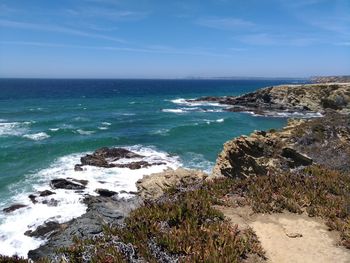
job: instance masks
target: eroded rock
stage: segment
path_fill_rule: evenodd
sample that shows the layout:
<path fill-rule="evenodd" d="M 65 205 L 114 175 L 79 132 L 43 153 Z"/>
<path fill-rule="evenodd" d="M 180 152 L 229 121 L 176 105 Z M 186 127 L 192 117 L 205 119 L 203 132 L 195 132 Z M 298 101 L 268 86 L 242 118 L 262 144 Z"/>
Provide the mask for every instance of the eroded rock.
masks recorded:
<path fill-rule="evenodd" d="M 201 182 L 207 178 L 207 174 L 201 171 L 195 170 L 189 170 L 181 168 L 176 170 L 170 169 L 163 172 L 159 173 L 152 174 L 147 176 L 145 176 L 136 183 L 137 188 L 140 195 L 142 199 L 155 199 L 163 195 L 164 191 L 169 188 L 173 186 L 177 186 L 181 184 L 187 185 L 196 184 Z"/>
<path fill-rule="evenodd" d="M 81 184 L 75 183 L 66 179 L 65 179 L 59 178 L 61 179 L 55 179 L 51 180 L 50 184 L 53 189 L 63 189 L 74 190 L 78 190 L 85 189 L 85 186 Z"/>

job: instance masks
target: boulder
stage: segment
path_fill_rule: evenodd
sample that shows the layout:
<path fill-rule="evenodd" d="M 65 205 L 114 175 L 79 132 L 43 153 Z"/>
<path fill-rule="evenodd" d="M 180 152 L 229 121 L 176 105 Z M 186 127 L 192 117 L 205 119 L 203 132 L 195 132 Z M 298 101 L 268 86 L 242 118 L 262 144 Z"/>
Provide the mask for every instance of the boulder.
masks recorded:
<path fill-rule="evenodd" d="M 207 174 L 197 170 L 189 170 L 181 168 L 176 170 L 170 169 L 163 172 L 149 175 L 145 176 L 141 179 L 137 181 L 136 185 L 139 193 L 142 199 L 147 200 L 153 200 L 158 198 L 163 195 L 165 190 L 170 188 L 170 187 L 182 185 L 186 186 L 191 185 L 195 185 L 200 183 L 207 178 Z"/>
<path fill-rule="evenodd" d="M 40 192 L 39 191 L 39 196 L 42 197 L 43 197 L 55 194 L 56 193 L 49 190 L 45 190 Z"/>
<path fill-rule="evenodd" d="M 30 194 L 28 197 L 32 202 L 34 204 L 38 202 L 36 199 L 37 196 L 33 194 Z"/>
<path fill-rule="evenodd" d="M 50 184 L 53 189 L 61 189 L 76 190 L 80 190 L 85 189 L 85 187 L 84 185 L 75 183 L 66 179 L 65 179 L 59 178 L 61 179 L 55 179 L 51 180 Z"/>
<path fill-rule="evenodd" d="M 298 152 L 294 149 L 286 147 L 282 149 L 282 156 L 289 159 L 289 165 L 292 169 L 293 168 L 300 166 L 307 166 L 312 164 L 313 162 L 314 161 L 310 158 Z"/>
<path fill-rule="evenodd" d="M 118 194 L 119 193 L 106 189 L 97 189 L 95 190 L 100 196 L 107 197 L 111 197 Z"/>

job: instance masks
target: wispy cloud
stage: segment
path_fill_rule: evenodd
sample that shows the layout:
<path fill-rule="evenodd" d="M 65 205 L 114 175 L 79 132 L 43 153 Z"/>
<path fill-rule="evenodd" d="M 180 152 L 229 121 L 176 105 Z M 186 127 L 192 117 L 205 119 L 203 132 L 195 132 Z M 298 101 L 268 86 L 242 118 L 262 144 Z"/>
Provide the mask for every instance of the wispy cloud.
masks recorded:
<path fill-rule="evenodd" d="M 118 10 L 115 8 L 108 8 L 93 6 L 81 6 L 81 7 L 74 9 L 68 9 L 67 8 L 66 13 L 73 16 L 76 16 L 88 18 L 100 18 L 115 21 L 137 21 L 146 18 L 149 14 L 149 12 L 140 11 L 124 10 Z"/>
<path fill-rule="evenodd" d="M 313 44 L 320 41 L 319 40 L 319 39 L 315 37 L 303 36 L 295 36 L 280 34 L 257 33 L 255 34 L 249 34 L 236 37 L 232 39 L 237 40 L 246 44 L 252 45 L 271 46 L 299 46 L 299 47 L 312 45 Z"/>
<path fill-rule="evenodd" d="M 226 17 L 227 18 L 199 18 L 194 22 L 198 25 L 216 29 L 225 30 L 233 30 L 242 29 L 253 28 L 255 27 L 255 23 L 243 19 Z"/>
<path fill-rule="evenodd" d="M 119 38 L 113 37 L 107 35 L 97 34 L 85 31 L 55 25 L 41 24 L 32 23 L 24 22 L 9 20 L 0 19 L 0 27 L 10 28 L 14 28 L 28 30 L 42 31 L 58 33 L 66 34 L 84 37 L 99 39 L 107 40 L 115 42 L 123 43 L 127 42 L 124 40 Z"/>
<path fill-rule="evenodd" d="M 279 0 L 281 3 L 289 7 L 290 8 L 303 8 L 308 6 L 312 6 L 320 4 L 328 0 L 292 0 L 294 1 L 286 0 Z"/>
<path fill-rule="evenodd" d="M 230 54 L 219 53 L 211 51 L 201 48 L 194 48 L 184 49 L 166 46 L 159 45 L 155 45 L 143 47 L 129 47 L 107 46 L 94 46 L 76 45 L 56 43 L 43 42 L 19 41 L 0 41 L 0 45 L 10 45 L 33 46 L 38 47 L 61 48 L 88 49 L 109 51 L 124 52 L 152 53 L 162 54 L 179 55 L 207 56 L 220 57 L 230 57 Z"/>

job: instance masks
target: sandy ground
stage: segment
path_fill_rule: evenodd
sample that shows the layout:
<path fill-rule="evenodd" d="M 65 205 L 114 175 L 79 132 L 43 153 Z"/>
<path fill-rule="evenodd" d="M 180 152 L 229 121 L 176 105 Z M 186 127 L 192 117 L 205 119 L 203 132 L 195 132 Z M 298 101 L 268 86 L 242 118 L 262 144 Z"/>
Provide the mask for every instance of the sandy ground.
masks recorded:
<path fill-rule="evenodd" d="M 340 263 L 350 263 L 350 250 L 337 245 L 339 238 L 338 232 L 333 231 L 329 231 L 322 220 L 317 218 L 311 218 L 306 215 L 301 215 L 289 213 L 275 214 L 253 214 L 249 207 L 237 208 L 218 207 L 232 223 L 237 224 L 242 228 L 250 226 L 255 232 L 262 244 L 269 262 L 274 263 L 331 263 L 335 262 Z"/>

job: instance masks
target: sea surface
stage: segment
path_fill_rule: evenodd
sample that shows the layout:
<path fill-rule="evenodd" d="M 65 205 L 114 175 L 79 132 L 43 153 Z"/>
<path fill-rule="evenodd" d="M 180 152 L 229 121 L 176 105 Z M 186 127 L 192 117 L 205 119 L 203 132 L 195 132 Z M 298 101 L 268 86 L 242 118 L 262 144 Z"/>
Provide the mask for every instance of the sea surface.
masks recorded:
<path fill-rule="evenodd" d="M 184 100 L 206 96 L 237 95 L 253 91 L 263 87 L 292 82 L 288 80 L 122 80 L 72 80 L 0 79 L 0 254 L 26 256 L 28 251 L 37 247 L 46 241 L 29 237 L 23 234 L 28 230 L 34 230 L 46 221 L 65 222 L 84 213 L 87 207 L 81 202 L 86 194 L 96 195 L 95 188 L 104 188 L 119 192 L 136 190 L 135 182 L 144 175 L 162 171 L 168 168 L 186 167 L 200 169 L 210 172 L 221 149 L 224 142 L 237 136 L 259 130 L 279 128 L 286 124 L 286 116 L 270 117 L 255 116 L 248 113 L 239 113 L 225 112 L 225 106 L 212 103 L 187 102 Z M 74 172 L 74 165 L 79 162 L 80 157 L 103 146 L 124 147 L 146 156 L 146 160 L 155 161 L 161 160 L 167 164 L 132 171 L 126 168 L 108 168 L 87 167 L 81 172 Z M 55 190 L 56 194 L 48 197 L 40 197 L 38 204 L 32 204 L 27 195 L 50 188 L 49 183 L 52 178 L 68 178 L 87 179 L 89 183 L 84 193 L 76 193 L 70 190 Z M 7 214 L 2 209 L 15 203 L 24 204 L 28 206 Z M 127 199 L 130 195 L 123 193 L 119 196 Z"/>

